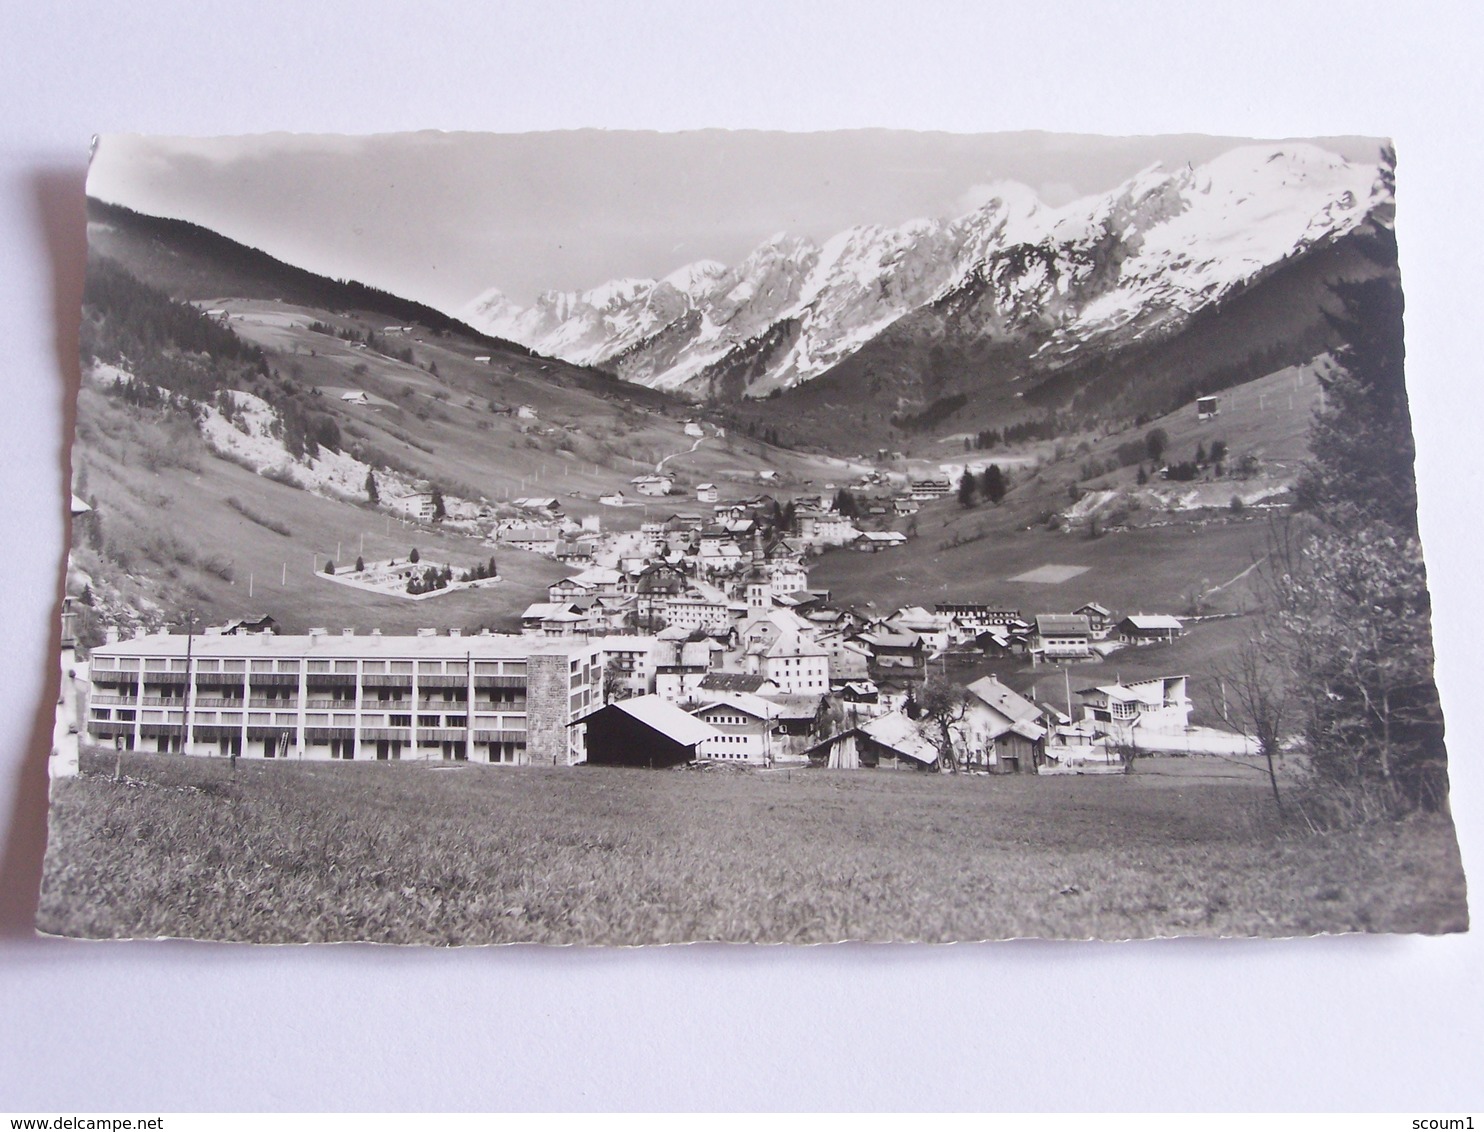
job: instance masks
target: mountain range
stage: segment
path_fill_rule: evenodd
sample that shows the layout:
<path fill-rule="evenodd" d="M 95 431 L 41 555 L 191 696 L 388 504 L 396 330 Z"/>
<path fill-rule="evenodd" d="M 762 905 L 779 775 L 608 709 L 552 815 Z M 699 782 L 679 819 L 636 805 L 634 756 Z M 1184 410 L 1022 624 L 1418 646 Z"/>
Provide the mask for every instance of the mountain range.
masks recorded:
<path fill-rule="evenodd" d="M 745 402 L 853 373 L 860 382 L 891 376 L 896 406 L 921 405 L 954 384 L 954 373 L 989 369 L 1005 382 L 1034 384 L 1065 371 L 1089 372 L 1089 358 L 1108 359 L 1171 340 L 1295 265 L 1344 245 L 1351 236 L 1391 225 L 1392 188 L 1385 165 L 1348 161 L 1311 143 L 1238 147 L 1204 165 L 1171 169 L 1153 165 L 1112 190 L 1053 208 L 1020 183 L 994 185 L 981 206 L 961 217 L 849 228 L 820 243 L 777 233 L 732 267 L 708 259 L 684 265 L 660 279 L 615 279 L 583 292 L 548 291 L 523 308 L 490 289 L 453 314 L 483 332 L 572 363 L 600 368 L 624 380 L 697 400 Z M 1348 269 L 1336 259 L 1303 286 L 1310 292 Z M 911 380 L 901 385 L 904 342 L 912 345 Z"/>

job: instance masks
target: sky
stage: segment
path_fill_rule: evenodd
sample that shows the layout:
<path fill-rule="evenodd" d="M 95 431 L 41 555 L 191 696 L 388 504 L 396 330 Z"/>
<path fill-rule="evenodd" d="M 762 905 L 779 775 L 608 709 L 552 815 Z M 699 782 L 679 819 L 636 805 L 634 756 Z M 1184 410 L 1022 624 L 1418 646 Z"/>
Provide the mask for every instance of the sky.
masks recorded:
<path fill-rule="evenodd" d="M 1201 163 L 1251 139 L 1177 135 L 1120 138 L 1033 132 L 976 135 L 882 130 L 793 133 L 715 130 L 673 132 L 576 130 L 527 134 L 417 133 L 352 136 L 287 134 L 192 139 L 108 134 L 99 139 L 89 171 L 89 195 L 153 215 L 189 220 L 319 274 L 353 279 L 454 312 L 493 286 L 524 306 L 544 290 L 583 290 L 618 277 L 656 278 L 702 258 L 733 264 L 779 231 L 823 241 L 848 226 L 961 216 L 986 200 L 995 182 L 1021 181 L 1052 206 L 1110 188 L 1157 161 L 1169 168 Z M 1350 160 L 1375 160 L 1381 143 L 1374 138 L 1313 139 Z"/>

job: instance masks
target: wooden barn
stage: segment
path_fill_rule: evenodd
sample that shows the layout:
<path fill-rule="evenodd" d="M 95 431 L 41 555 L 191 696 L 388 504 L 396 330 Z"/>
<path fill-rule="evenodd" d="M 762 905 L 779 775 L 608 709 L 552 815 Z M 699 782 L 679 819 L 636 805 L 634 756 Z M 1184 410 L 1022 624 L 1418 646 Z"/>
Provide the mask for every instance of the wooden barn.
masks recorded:
<path fill-rule="evenodd" d="M 716 729 L 656 695 L 648 695 L 611 703 L 577 722 L 586 726 L 587 763 L 594 765 L 660 768 L 680 765 L 696 760 L 698 744 L 720 735 Z"/>

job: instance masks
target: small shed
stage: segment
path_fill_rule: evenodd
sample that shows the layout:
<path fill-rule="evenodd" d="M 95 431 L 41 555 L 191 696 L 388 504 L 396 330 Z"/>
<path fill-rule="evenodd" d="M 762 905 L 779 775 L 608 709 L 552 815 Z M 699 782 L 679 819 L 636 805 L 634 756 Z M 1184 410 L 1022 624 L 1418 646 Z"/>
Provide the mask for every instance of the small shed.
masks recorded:
<path fill-rule="evenodd" d="M 594 765 L 662 768 L 684 764 L 696 760 L 698 745 L 721 735 L 715 728 L 656 695 L 651 694 L 609 704 L 577 722 L 586 725 L 587 762 Z"/>
<path fill-rule="evenodd" d="M 1208 420 L 1220 414 L 1219 397 L 1215 396 L 1197 397 L 1196 404 L 1197 420 Z"/>

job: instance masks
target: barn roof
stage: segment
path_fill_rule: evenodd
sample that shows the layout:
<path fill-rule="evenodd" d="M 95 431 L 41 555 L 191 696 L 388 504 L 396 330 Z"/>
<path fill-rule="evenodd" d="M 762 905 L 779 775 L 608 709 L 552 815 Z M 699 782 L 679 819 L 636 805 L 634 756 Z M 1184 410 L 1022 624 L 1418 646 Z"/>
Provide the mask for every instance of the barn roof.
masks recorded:
<path fill-rule="evenodd" d="M 1037 631 L 1042 634 L 1088 634 L 1090 630 L 1090 622 L 1086 616 L 1073 614 L 1041 614 L 1036 616 L 1035 621 Z"/>
<path fill-rule="evenodd" d="M 1140 630 L 1172 630 L 1179 631 L 1183 629 L 1183 623 L 1172 615 L 1160 614 L 1130 614 L 1124 618 L 1124 622 Z"/>
<path fill-rule="evenodd" d="M 719 733 L 713 727 L 657 695 L 652 694 L 612 703 L 607 707 L 621 711 L 679 744 L 688 746 L 716 737 Z"/>
<path fill-rule="evenodd" d="M 924 733 L 919 725 L 900 711 L 885 714 L 861 726 L 860 730 L 876 742 L 891 749 L 898 754 L 925 764 L 931 764 L 939 758 L 939 750 Z"/>

